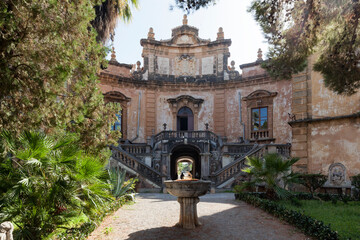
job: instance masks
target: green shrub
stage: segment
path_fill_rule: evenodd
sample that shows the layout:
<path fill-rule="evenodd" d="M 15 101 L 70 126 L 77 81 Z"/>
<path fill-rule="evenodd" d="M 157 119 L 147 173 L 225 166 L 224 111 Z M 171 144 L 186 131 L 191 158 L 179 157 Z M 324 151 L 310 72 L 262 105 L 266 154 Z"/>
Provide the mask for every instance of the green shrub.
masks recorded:
<path fill-rule="evenodd" d="M 36 132 L 24 132 L 19 139 L 15 139 L 4 131 L 0 145 L 4 155 L 0 160 L 0 178 L 1 188 L 4 192 L 0 197 L 0 221 L 12 221 L 18 228 L 16 235 L 22 239 L 43 239 L 58 227 L 66 224 L 68 220 L 83 213 L 91 220 L 98 217 L 100 209 L 114 201 L 110 191 L 109 175 L 104 166 L 104 161 L 98 157 L 86 154 L 75 144 L 75 139 L 72 135 L 63 137 L 51 138 L 42 133 Z"/>
<path fill-rule="evenodd" d="M 250 194 L 244 193 L 238 193 L 234 196 L 238 199 L 260 208 L 269 213 L 275 216 L 280 218 L 302 230 L 306 235 L 313 237 L 320 240 L 338 240 L 339 238 L 337 232 L 333 231 L 321 221 L 316 220 L 297 211 L 287 209 L 283 206 L 273 201 L 268 200 L 259 198 Z"/>
<path fill-rule="evenodd" d="M 360 174 L 359 174 L 357 175 L 356 175 L 352 177 L 351 176 L 351 180 L 352 184 L 355 188 L 353 192 L 354 192 L 354 197 L 358 200 L 360 200 Z"/>
<path fill-rule="evenodd" d="M 297 174 L 291 173 L 291 166 L 298 161 L 298 158 L 287 159 L 285 160 L 278 154 L 266 154 L 263 158 L 253 157 L 247 158 L 246 164 L 249 166 L 241 171 L 248 173 L 251 177 L 251 182 L 245 182 L 242 186 L 237 188 L 237 192 L 255 185 L 257 183 L 265 183 L 266 194 L 269 199 L 284 198 L 289 198 L 291 195 L 289 191 L 285 190 L 285 188 L 289 183 L 293 182 L 297 182 Z"/>
<path fill-rule="evenodd" d="M 352 177 L 351 176 L 352 185 L 358 189 L 360 190 L 360 174 L 356 175 Z"/>
<path fill-rule="evenodd" d="M 126 174 L 126 170 L 124 168 L 121 172 L 119 168 L 111 168 L 107 171 L 109 171 L 111 186 L 111 191 L 114 197 L 119 198 L 128 196 L 130 193 L 134 193 L 135 183 L 138 179 L 130 179 L 127 181 L 125 181 Z"/>
<path fill-rule="evenodd" d="M 319 188 L 323 186 L 327 179 L 328 178 L 324 175 L 320 174 L 303 174 L 299 175 L 299 177 L 300 180 L 299 183 L 307 188 L 309 192 L 313 195 L 314 195 L 314 192 Z"/>

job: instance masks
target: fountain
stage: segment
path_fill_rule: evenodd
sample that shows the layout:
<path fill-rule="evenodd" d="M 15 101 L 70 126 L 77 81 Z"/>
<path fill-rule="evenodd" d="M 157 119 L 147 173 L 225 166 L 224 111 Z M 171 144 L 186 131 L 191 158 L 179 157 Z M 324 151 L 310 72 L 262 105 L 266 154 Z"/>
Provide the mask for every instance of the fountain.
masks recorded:
<path fill-rule="evenodd" d="M 206 194 L 210 187 L 211 181 L 206 181 L 194 179 L 190 179 L 188 178 L 182 179 L 165 181 L 165 185 L 169 193 L 174 196 L 178 197 L 178 201 L 180 205 L 180 215 L 179 222 L 175 225 L 187 229 L 193 229 L 202 224 L 198 221 L 197 210 L 196 204 L 200 201 L 198 197 Z"/>

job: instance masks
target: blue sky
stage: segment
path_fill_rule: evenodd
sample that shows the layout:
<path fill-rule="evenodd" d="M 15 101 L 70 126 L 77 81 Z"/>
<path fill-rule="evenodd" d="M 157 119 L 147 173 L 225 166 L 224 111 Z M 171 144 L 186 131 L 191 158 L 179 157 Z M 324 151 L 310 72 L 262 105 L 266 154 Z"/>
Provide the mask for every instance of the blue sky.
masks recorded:
<path fill-rule="evenodd" d="M 239 70 L 239 65 L 255 61 L 257 57 L 257 52 L 258 48 L 262 48 L 265 57 L 267 49 L 267 45 L 260 28 L 255 21 L 251 13 L 246 12 L 252 0 L 218 0 L 216 5 L 208 7 L 207 9 L 202 9 L 188 15 L 188 24 L 199 29 L 199 38 L 215 40 L 219 27 L 223 27 L 225 38 L 229 38 L 233 41 L 230 50 L 229 64 L 232 59 L 236 62 L 236 69 Z M 174 4 L 174 0 L 139 0 L 139 9 L 132 9 L 133 17 L 129 24 L 119 21 L 115 32 L 114 45 L 118 62 L 124 63 L 134 64 L 139 60 L 143 63 L 141 55 L 142 49 L 140 45 L 140 39 L 147 38 L 147 34 L 150 27 L 153 27 L 156 40 L 167 39 L 171 38 L 171 29 L 181 25 L 184 12 L 176 8 L 170 11 L 170 5 Z"/>

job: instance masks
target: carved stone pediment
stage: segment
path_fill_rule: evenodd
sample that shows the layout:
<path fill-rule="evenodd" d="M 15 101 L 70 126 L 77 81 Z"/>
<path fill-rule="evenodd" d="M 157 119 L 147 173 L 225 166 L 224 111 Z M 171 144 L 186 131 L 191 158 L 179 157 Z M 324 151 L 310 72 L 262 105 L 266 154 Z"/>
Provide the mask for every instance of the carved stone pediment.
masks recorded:
<path fill-rule="evenodd" d="M 125 95 L 119 92 L 115 91 L 112 91 L 108 92 L 104 94 L 104 99 L 105 97 L 106 101 L 115 102 L 130 102 L 131 100 L 132 99 L 125 96 Z"/>
<path fill-rule="evenodd" d="M 175 98 L 170 98 L 166 101 L 170 104 L 170 108 L 174 111 L 172 112 L 177 112 L 180 108 L 186 106 L 190 108 L 194 111 L 196 112 L 200 109 L 201 105 L 204 101 L 204 100 L 199 98 L 195 98 L 191 96 L 187 95 L 182 95 Z"/>
<path fill-rule="evenodd" d="M 193 36 L 186 34 L 178 36 L 177 36 L 174 42 L 179 45 L 186 44 L 194 44 L 198 42 L 198 41 L 195 40 Z"/>
<path fill-rule="evenodd" d="M 199 105 L 204 102 L 204 100 L 199 98 L 198 99 L 188 95 L 182 95 L 180 96 L 179 96 L 175 98 L 170 98 L 166 101 L 168 101 L 168 103 L 173 104 L 177 104 L 181 102 L 191 103 Z"/>
<path fill-rule="evenodd" d="M 264 98 L 275 97 L 277 94 L 277 92 L 272 92 L 265 90 L 257 90 L 253 92 L 252 93 L 245 97 L 243 97 L 244 102 L 245 101 L 259 99 Z"/>

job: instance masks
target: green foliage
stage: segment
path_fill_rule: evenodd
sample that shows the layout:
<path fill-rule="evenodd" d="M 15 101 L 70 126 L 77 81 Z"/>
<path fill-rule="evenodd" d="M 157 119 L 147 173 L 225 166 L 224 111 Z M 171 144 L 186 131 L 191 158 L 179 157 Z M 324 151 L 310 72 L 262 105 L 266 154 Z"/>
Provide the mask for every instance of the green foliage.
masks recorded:
<path fill-rule="evenodd" d="M 131 20 L 132 16 L 130 6 L 130 2 L 133 7 L 138 8 L 138 0 L 103 0 L 99 5 L 95 6 L 95 11 L 96 15 L 95 19 L 90 23 L 94 27 L 98 34 L 97 36 L 97 40 L 104 43 L 110 38 L 113 40 L 114 31 L 118 17 L 120 16 L 123 21 Z"/>
<path fill-rule="evenodd" d="M 324 77 L 325 82 L 325 86 L 338 93 L 350 95 L 355 93 L 360 86 L 360 69 L 358 65 L 360 58 L 357 50 L 360 43 L 359 32 L 360 5 L 359 1 L 346 0 L 314 1 L 280 0 L 254 0 L 249 10 L 253 12 L 256 20 L 260 25 L 270 45 L 268 56 L 269 60 L 263 63 L 263 67 L 267 70 L 272 77 L 290 79 L 292 74 L 297 73 L 305 69 L 307 57 L 316 52 L 319 52 L 319 59 L 315 62 L 314 70 L 321 72 Z"/>
<path fill-rule="evenodd" d="M 99 214 L 98 210 L 109 202 L 114 201 L 110 191 L 109 176 L 104 167 L 104 159 L 84 153 L 76 144 L 74 135 L 68 135 L 55 139 L 48 137 L 43 133 L 26 131 L 17 139 L 12 137 L 9 132 L 4 132 L 2 136 L 1 149 L 4 151 L 0 160 L 0 180 L 2 193 L 0 197 L 0 222 L 8 220 L 16 224 L 19 230 L 16 234 L 23 239 L 40 239 L 48 235 L 58 227 L 66 224 L 68 219 L 83 213 L 91 220 Z"/>
<path fill-rule="evenodd" d="M 280 204 L 291 210 L 305 212 L 303 213 L 307 215 L 324 222 L 327 225 L 331 225 L 332 229 L 337 231 L 339 235 L 339 239 L 359 239 L 360 233 L 360 229 L 358 224 L 353 224 L 360 221 L 360 202 L 348 202 L 347 204 L 339 202 L 335 205 L 332 204 L 331 201 L 327 202 L 314 200 L 301 200 L 301 206 L 295 206 L 288 202 L 290 201 L 281 201 Z"/>
<path fill-rule="evenodd" d="M 175 4 L 178 8 L 183 9 L 183 10 L 188 12 L 197 10 L 203 7 L 207 7 L 216 3 L 216 0 L 175 0 Z"/>
<path fill-rule="evenodd" d="M 96 41 L 97 32 L 91 27 L 90 23 L 95 17 L 94 6 L 101 1 L 95 0 L 86 1 L 10 0 L 2 0 L 0 4 L 1 17 L 0 22 L 1 29 L 0 40 L 0 102 L 1 106 L 0 117 L 0 128 L 19 135 L 26 129 L 40 129 L 46 133 L 60 134 L 64 131 L 76 133 L 83 148 L 96 153 L 108 144 L 113 143 L 118 139 L 119 134 L 116 130 L 109 134 L 110 125 L 116 121 L 115 113 L 119 113 L 119 107 L 113 104 L 104 104 L 103 96 L 98 87 L 97 73 L 102 65 L 106 65 L 105 57 L 108 50 Z"/>
<path fill-rule="evenodd" d="M 61 240 L 69 240 L 86 239 L 95 229 L 104 218 L 104 217 L 113 212 L 117 210 L 123 205 L 126 203 L 127 199 L 125 198 L 120 198 L 116 200 L 111 202 L 106 203 L 103 207 L 102 205 L 101 208 L 97 208 L 97 214 L 93 216 L 94 217 L 85 222 L 78 227 L 75 227 L 69 228 L 65 231 L 56 235 L 56 239 Z"/>
<path fill-rule="evenodd" d="M 307 235 L 313 237 L 320 240 L 335 240 L 340 239 L 336 231 L 332 231 L 330 227 L 325 225 L 324 222 L 317 220 L 298 211 L 290 210 L 278 203 L 273 201 L 258 198 L 258 197 L 243 193 L 239 193 L 235 195 L 237 200 L 241 200 L 260 208 L 269 213 L 281 219 L 298 228 L 303 231 Z"/>
<path fill-rule="evenodd" d="M 360 69 L 359 65 L 360 57 L 358 50 L 360 43 L 360 27 L 359 23 L 360 13 L 360 2 L 357 0 L 335 0 L 317 1 L 311 0 L 307 1 L 289 0 L 254 0 L 251 4 L 249 11 L 253 13 L 256 20 L 262 29 L 266 39 L 270 45 L 268 55 L 267 53 L 268 60 L 263 62 L 262 67 L 266 69 L 271 76 L 276 79 L 291 79 L 292 74 L 298 73 L 304 70 L 307 65 L 307 60 L 309 56 L 315 53 L 319 53 L 319 58 L 315 61 L 314 70 L 318 71 L 324 76 L 325 86 L 339 94 L 351 95 L 355 93 L 360 86 Z M 177 6 L 185 11 L 196 10 L 202 7 L 206 7 L 215 2 L 214 0 L 175 0 Z"/>
<path fill-rule="evenodd" d="M 306 187 L 311 194 L 313 195 L 316 190 L 317 189 L 323 186 L 327 179 L 328 178 L 324 175 L 320 174 L 300 174 L 299 177 L 300 180 L 299 183 Z"/>
<path fill-rule="evenodd" d="M 126 174 L 126 170 L 124 168 L 121 172 L 119 168 L 110 168 L 109 170 L 110 180 L 112 188 L 111 189 L 112 193 L 117 199 L 126 196 L 131 193 L 134 192 L 134 184 L 136 181 L 136 179 L 130 179 L 127 181 L 125 181 Z"/>
<path fill-rule="evenodd" d="M 266 191 L 267 194 L 270 199 L 273 199 L 277 197 L 282 198 L 288 198 L 290 194 L 285 188 L 288 183 L 297 181 L 297 175 L 291 172 L 291 166 L 298 161 L 298 158 L 294 158 L 287 160 L 283 160 L 281 156 L 277 154 L 266 154 L 263 159 L 261 158 L 253 157 L 247 158 L 246 164 L 249 166 L 241 171 L 248 173 L 253 179 L 249 182 L 243 184 L 242 189 L 253 185 L 257 183 L 265 183 Z"/>
<path fill-rule="evenodd" d="M 356 175 L 352 177 L 351 178 L 352 185 L 356 187 L 356 188 L 360 190 L 360 174 L 359 174 L 357 175 Z"/>

